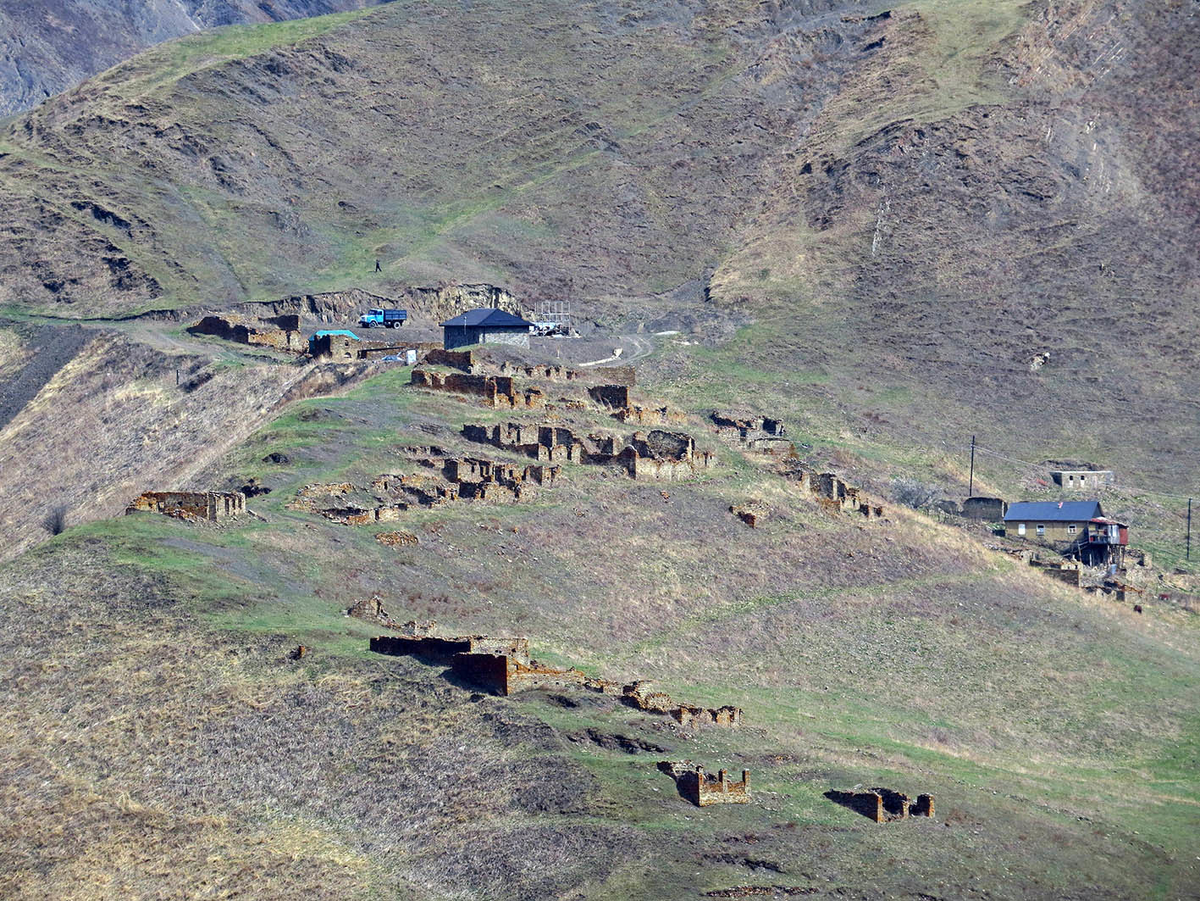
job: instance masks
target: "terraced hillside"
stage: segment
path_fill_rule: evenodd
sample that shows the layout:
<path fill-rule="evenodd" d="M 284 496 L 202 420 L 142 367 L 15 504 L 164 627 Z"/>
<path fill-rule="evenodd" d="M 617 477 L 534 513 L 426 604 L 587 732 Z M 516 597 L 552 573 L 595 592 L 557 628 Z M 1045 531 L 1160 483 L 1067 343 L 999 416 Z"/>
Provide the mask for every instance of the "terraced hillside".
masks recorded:
<path fill-rule="evenodd" d="M 832 511 L 693 419 L 680 425 L 717 452 L 718 466 L 691 482 L 635 482 L 612 468 L 565 463 L 557 483 L 514 505 L 467 501 L 410 510 L 389 523 L 343 526 L 295 504 L 305 484 L 367 485 L 381 473 L 416 473 L 431 443 L 443 453 L 521 460 L 462 438 L 463 422 L 541 421 L 540 412 L 503 412 L 407 386 L 407 369 L 376 376 L 341 398 L 308 400 L 266 425 L 196 480 L 213 488 L 253 479 L 271 492 L 249 499 L 256 516 L 218 527 L 142 514 L 76 527 L 8 565 L 0 582 L 4 659 L 0 784 L 4 895 L 17 898 L 236 893 L 290 897 L 664 898 L 811 895 L 815 897 L 1195 897 L 1199 727 L 1196 617 L 1173 605 L 1147 602 L 1145 613 L 1062 586 L 983 548 L 978 537 L 888 505 L 884 521 Z M 577 687 L 494 697 L 426 662 L 369 653 L 368 639 L 388 628 L 344 613 L 374 594 L 395 621 L 436 619 L 441 634 L 529 635 L 537 658 L 621 682 L 651 677 L 676 699 L 745 709 L 744 726 L 688 728 Z M 753 774 L 752 804 L 696 809 L 655 764 L 681 759 Z M 861 784 L 935 795 L 935 818 L 878 825 L 824 797 Z M 752 530 L 728 511 L 751 497 L 772 512 Z M 600 411 L 574 411 L 573 427 L 616 425 Z M 400 531 L 413 537 L 386 545 L 375 537 Z"/>
<path fill-rule="evenodd" d="M 496 1 L 472 6 L 392 3 L 365 14 L 199 36 L 159 47 L 12 122 L 0 145 L 0 301 L 58 316 L 111 316 L 149 307 L 219 303 L 360 285 L 379 293 L 452 279 L 502 284 L 526 302 L 570 295 L 584 319 L 651 322 L 674 305 L 703 320 L 717 303 L 763 322 L 741 354 L 765 371 L 821 371 L 853 418 L 878 417 L 883 435 L 903 445 L 960 444 L 971 431 L 1007 436 L 1012 457 L 1042 452 L 1032 442 L 1056 443 L 1060 457 L 1101 452 L 1137 484 L 1196 484 L 1185 455 L 1198 417 L 1195 345 L 1196 107 L 1187 101 L 1200 43 L 1185 4 L 916 2 L 887 9 L 861 4 L 566 4 L 532 7 Z M 1031 374 L 1030 361 L 1049 352 L 1050 366 Z"/>
<path fill-rule="evenodd" d="M 367 11 L 203 34 L 161 45 L 2 125 L 0 156 L 0 413 L 0 780 L 0 896 L 13 897 L 783 898 L 1183 898 L 1200 896 L 1196 566 L 1183 552 L 1185 498 L 1200 489 L 1195 255 L 1198 22 L 1187 3 L 920 0 L 910 3 L 399 3 Z M 619 419 L 575 381 L 549 382 L 503 409 L 412 384 L 410 367 L 385 361 L 337 366 L 185 332 L 186 321 L 129 315 L 153 309 L 248 311 L 244 303 L 338 290 L 338 303 L 296 304 L 308 332 L 367 297 L 448 298 L 459 283 L 501 286 L 521 308 L 569 296 L 583 338 L 536 341 L 525 362 L 634 361 L 639 404 Z M 895 503 L 896 478 L 917 478 L 942 497 L 965 497 L 973 433 L 976 492 L 1050 500 L 1047 460 L 1090 460 L 1118 471 L 1101 500 L 1152 557 L 1123 601 L 1059 583 L 999 552 L 991 529 Z M 437 635 L 528 636 L 538 661 L 620 684 L 651 678 L 677 702 L 744 709 L 741 727 L 695 727 L 576 684 L 497 698 L 443 665 L 370 652 L 369 639 L 404 621 L 435 621 Z M 142 490 L 247 488 L 250 513 L 216 525 L 118 513 Z M 681 760 L 753 775 L 751 804 L 692 807 L 657 763 Z M 859 786 L 935 795 L 936 816 L 877 825 L 827 796 Z M 779 417 L 795 450 L 770 459 L 713 430 L 713 409 Z M 666 461 L 678 482 L 630 478 L 654 428 L 686 432 L 716 465 Z M 590 437 L 591 466 L 567 442 L 552 462 L 480 437 L 508 424 Z M 884 507 L 882 518 L 847 513 L 811 491 L 801 474 L 835 471 Z M 523 491 L 481 489 L 458 492 L 445 474 L 497 466 Z"/>

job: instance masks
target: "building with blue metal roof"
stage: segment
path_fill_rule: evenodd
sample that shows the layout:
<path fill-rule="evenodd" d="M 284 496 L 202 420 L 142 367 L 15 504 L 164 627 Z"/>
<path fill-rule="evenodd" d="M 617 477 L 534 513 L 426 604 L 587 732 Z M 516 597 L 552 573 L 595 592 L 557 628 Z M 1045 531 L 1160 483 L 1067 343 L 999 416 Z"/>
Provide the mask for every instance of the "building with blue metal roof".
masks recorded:
<path fill-rule="evenodd" d="M 533 324 L 517 316 L 497 308 L 472 310 L 441 323 L 444 333 L 444 349 L 448 350 L 470 345 L 490 343 L 503 343 L 528 347 L 530 334 Z"/>
<path fill-rule="evenodd" d="M 1031 521 L 1054 522 L 1086 522 L 1104 515 L 1099 501 L 1062 501 L 1018 502 L 1011 504 L 1004 518 L 1004 522 Z"/>

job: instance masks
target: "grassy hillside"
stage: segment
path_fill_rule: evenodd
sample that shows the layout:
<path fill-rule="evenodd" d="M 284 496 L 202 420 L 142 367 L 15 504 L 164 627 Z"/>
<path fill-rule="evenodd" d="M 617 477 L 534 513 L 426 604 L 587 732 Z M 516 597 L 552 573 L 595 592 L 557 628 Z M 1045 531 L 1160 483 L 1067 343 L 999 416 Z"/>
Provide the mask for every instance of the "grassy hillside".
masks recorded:
<path fill-rule="evenodd" d="M 1184 495 L 1198 490 L 1191 458 L 1200 388 L 1189 350 L 1197 338 L 1193 235 L 1200 204 L 1190 172 L 1200 124 L 1171 88 L 1199 65 L 1194 16 L 1140 2 L 996 4 L 962 0 L 881 7 L 859 4 L 657 6 L 652 9 L 570 5 L 530 8 L 498 1 L 470 7 L 396 3 L 362 13 L 197 36 L 157 48 L 12 123 L 0 141 L 0 206 L 4 211 L 0 303 L 62 316 L 109 316 L 152 307 L 236 301 L 360 285 L 378 293 L 449 279 L 504 284 L 526 302 L 569 295 L 582 319 L 637 325 L 677 313 L 703 320 L 716 304 L 762 324 L 739 346 L 749 364 L 764 371 L 823 371 L 851 429 L 877 428 L 900 447 L 959 445 L 974 431 L 1019 460 L 1093 455 L 1138 487 Z M 1036 374 L 1027 367 L 1043 351 L 1051 362 Z"/>
<path fill-rule="evenodd" d="M 87 318 L 91 339 L 0 432 L 0 656 L 0 896 L 22 898 L 205 896 L 464 898 L 934 897 L 1179 898 L 1198 896 L 1200 668 L 1194 609 L 1179 600 L 1197 569 L 1181 557 L 1182 498 L 1200 489 L 1193 450 L 1200 432 L 1195 347 L 1196 108 L 1186 93 L 1200 41 L 1185 6 L 1101 0 L 1028 4 L 935 0 L 902 3 L 522 4 L 390 3 L 368 12 L 207 34 L 160 46 L 7 123 L 0 139 L 0 307 L 21 326 L 0 330 L 0 378 L 29 370 L 43 326 Z M 656 484 L 577 464 L 529 503 L 414 510 L 396 524 L 419 540 L 402 548 L 288 505 L 302 486 L 413 470 L 407 446 L 516 460 L 460 438 L 462 424 L 527 418 L 408 388 L 406 369 L 392 366 L 336 396 L 293 401 L 310 365 L 182 333 L 180 324 L 117 319 L 148 308 L 207 306 L 359 286 L 379 294 L 454 280 L 502 285 L 525 302 L 570 296 L 587 339 L 554 347 L 568 358 L 627 335 L 644 400 L 673 405 L 720 466 L 691 482 Z M 888 500 L 894 477 L 914 477 L 964 497 L 970 435 L 979 437 L 975 489 L 1009 498 L 1050 498 L 1046 460 L 1089 460 L 1117 470 L 1118 487 L 1101 498 L 1154 556 L 1142 611 L 1057 584 L 994 550 L 989 529 L 926 517 Z M 654 678 L 677 700 L 745 708 L 745 728 L 693 732 L 594 694 L 568 691 L 485 697 L 428 665 L 367 651 L 380 627 L 343 614 L 375 593 L 395 619 L 436 620 L 445 634 L 529 635 L 536 657 L 612 679 Z M 736 408 L 784 418 L 803 464 L 837 471 L 884 500 L 886 523 L 827 513 L 797 486 L 712 435 L 706 414 Z M 105 520 L 145 488 L 242 486 L 250 478 L 270 488 L 235 525 L 199 526 L 143 515 Z M 655 762 L 682 759 L 754 773 L 754 803 L 700 810 L 685 803 Z M 878 826 L 823 796 L 861 784 L 936 795 L 935 819 Z M 772 515 L 752 530 L 728 511 L 753 499 Z M 39 521 L 64 503 L 71 528 L 51 539 Z M 613 426 L 598 410 L 565 409 L 573 427 Z"/>
<path fill-rule="evenodd" d="M 819 897 L 1192 897 L 1199 882 L 1192 844 L 1200 799 L 1194 774 L 1200 741 L 1195 616 L 1152 604 L 1144 615 L 1054 584 L 986 550 L 965 532 L 889 507 L 887 524 L 831 514 L 730 448 L 710 477 L 691 483 L 645 484 L 568 463 L 562 483 L 521 506 L 454 505 L 393 524 L 419 536 L 415 548 L 381 547 L 371 527 L 343 527 L 286 506 L 301 484 L 405 471 L 402 446 L 430 442 L 479 453 L 455 436 L 459 423 L 489 415 L 467 404 L 403 388 L 404 370 L 371 379 L 342 398 L 309 400 L 259 431 L 208 473 L 209 482 L 253 476 L 274 490 L 250 503 L 265 520 L 212 529 L 142 515 L 77 527 L 7 567 L 3 582 L 5 803 L 8 896 L 29 897 L 224 891 L 339 897 L 694 897 L 739 886 L 788 886 Z M 508 699 L 477 696 L 423 663 L 369 654 L 366 639 L 381 628 L 342 615 L 348 605 L 375 592 L 395 618 L 436 619 L 447 633 L 529 634 L 536 655 L 615 679 L 654 678 L 677 699 L 745 707 L 746 728 L 690 733 L 592 694 L 534 692 Z M 712 767 L 751 768 L 757 790 L 751 807 L 698 810 L 682 801 L 654 762 L 685 757 Z M 878 826 L 822 797 L 859 783 L 935 793 L 936 820 Z M 776 514 L 752 531 L 727 512 L 748 495 L 769 501 Z M 315 649 L 299 662 L 286 656 L 300 642 Z M 287 453 L 287 464 L 263 463 L 267 452 Z"/>
<path fill-rule="evenodd" d="M 206 29 L 248 23 L 274 22 L 361 8 L 371 0 L 147 0 L 135 4 L 115 4 L 98 0 L 52 0 L 48 2 L 9 2 L 0 12 L 0 116 L 23 111 L 154 44 Z"/>

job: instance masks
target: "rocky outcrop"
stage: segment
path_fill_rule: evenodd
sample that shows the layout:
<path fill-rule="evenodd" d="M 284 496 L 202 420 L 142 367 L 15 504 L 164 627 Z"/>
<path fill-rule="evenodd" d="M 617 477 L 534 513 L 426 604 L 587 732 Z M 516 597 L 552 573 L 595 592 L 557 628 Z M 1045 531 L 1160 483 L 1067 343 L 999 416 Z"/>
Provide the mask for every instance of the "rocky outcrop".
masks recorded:
<path fill-rule="evenodd" d="M 261 23 L 308 17 L 372 5 L 379 0 L 223 0 L 140 0 L 136 3 L 116 3 L 91 0 L 62 0 L 54 3 L 25 3 L 0 10 L 0 117 L 24 110 L 155 44 L 206 29 L 233 24 Z"/>

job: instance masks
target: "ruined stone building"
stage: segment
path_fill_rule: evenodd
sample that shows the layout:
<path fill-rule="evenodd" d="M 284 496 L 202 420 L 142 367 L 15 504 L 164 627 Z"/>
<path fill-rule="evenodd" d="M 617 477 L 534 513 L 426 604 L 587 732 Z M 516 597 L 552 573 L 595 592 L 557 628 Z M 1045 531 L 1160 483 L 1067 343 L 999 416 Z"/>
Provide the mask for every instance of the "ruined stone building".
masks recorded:
<path fill-rule="evenodd" d="M 544 406 L 544 393 L 536 387 L 530 387 L 521 392 L 517 390 L 512 377 L 457 373 L 443 374 L 418 367 L 411 372 L 410 383 L 416 387 L 479 398 L 484 405 L 492 407 L 517 407 L 534 408 Z"/>
<path fill-rule="evenodd" d="M 533 689 L 560 689 L 582 686 L 586 677 L 578 670 L 556 668 L 538 663 L 530 658 L 527 638 L 490 638 L 479 636 L 444 638 L 429 636 L 379 636 L 371 640 L 370 649 L 375 652 L 397 656 L 411 656 L 431 662 L 449 664 L 454 675 L 464 681 L 490 693 L 502 696 Z"/>
<path fill-rule="evenodd" d="M 304 349 L 299 328 L 299 316 L 295 314 L 286 314 L 263 319 L 235 314 L 205 316 L 197 323 L 185 329 L 189 334 L 211 336 L 243 344 L 275 348 L 281 350 L 299 352 Z"/>
<path fill-rule="evenodd" d="M 465 458 L 433 456 L 414 461 L 425 470 L 406 474 L 384 474 L 375 478 L 367 488 L 347 483 L 305 485 L 298 492 L 288 508 L 318 514 L 341 524 L 354 525 L 398 520 L 406 511 L 416 508 L 438 508 L 460 500 L 493 503 L 517 503 L 527 499 L 539 488 L 552 486 L 558 478 L 560 467 L 541 464 L 521 466 L 479 458 Z"/>
<path fill-rule="evenodd" d="M 681 795 L 698 807 L 729 803 L 741 804 L 748 803 L 751 797 L 750 772 L 743 769 L 741 781 L 735 782 L 730 779 L 726 769 L 720 769 L 716 776 L 708 775 L 702 766 L 692 766 L 683 762 L 661 762 L 658 768 L 675 779 L 676 783 Z"/>
<path fill-rule="evenodd" d="M 934 797 L 929 794 L 920 794 L 914 802 L 905 794 L 888 789 L 876 787 L 865 791 L 842 791 L 832 790 L 825 793 L 828 798 L 878 823 L 907 819 L 911 816 L 934 817 Z"/>
<path fill-rule="evenodd" d="M 860 489 L 845 482 L 834 473 L 815 473 L 800 467 L 784 470 L 784 475 L 812 493 L 823 506 L 832 511 L 860 514 L 870 520 L 882 519 L 884 511 L 882 506 L 876 504 Z"/>
<path fill-rule="evenodd" d="M 325 330 L 319 331 L 309 337 L 309 353 L 312 357 L 326 359 L 336 362 L 346 362 L 358 359 L 359 345 L 362 341 L 352 331 L 343 330 Z"/>
<path fill-rule="evenodd" d="M 181 519 L 217 522 L 244 514 L 246 498 L 242 492 L 145 492 L 126 507 L 126 514 L 141 512 L 152 512 Z"/>
<path fill-rule="evenodd" d="M 645 434 L 636 432 L 631 436 L 595 433 L 580 436 L 568 428 L 550 425 L 537 426 L 518 423 L 492 426 L 467 424 L 461 433 L 467 439 L 523 454 L 539 460 L 567 461 L 581 464 L 619 466 L 635 479 L 667 480 L 690 478 L 715 465 L 715 456 L 710 452 L 696 450 L 694 440 L 685 433 L 653 430 Z"/>

